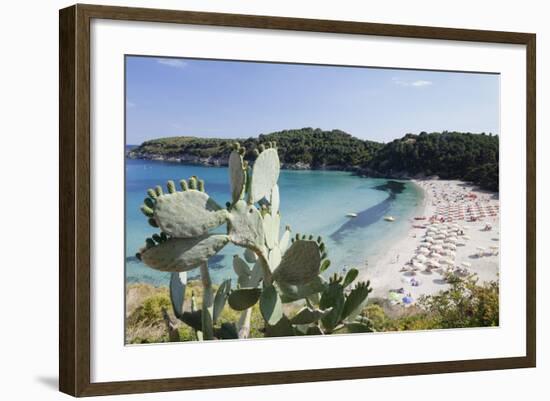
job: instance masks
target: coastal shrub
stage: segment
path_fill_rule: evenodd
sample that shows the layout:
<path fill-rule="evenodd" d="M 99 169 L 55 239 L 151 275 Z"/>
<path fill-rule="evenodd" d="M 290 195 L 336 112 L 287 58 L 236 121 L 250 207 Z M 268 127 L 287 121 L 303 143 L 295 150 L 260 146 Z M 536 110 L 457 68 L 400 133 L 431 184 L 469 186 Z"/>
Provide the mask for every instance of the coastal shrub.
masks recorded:
<path fill-rule="evenodd" d="M 396 306 L 389 306 L 386 301 L 376 301 L 366 306 L 362 313 L 372 322 L 374 330 L 381 332 L 391 331 L 420 330 L 499 326 L 499 286 L 497 281 L 492 281 L 480 284 L 472 277 L 453 280 L 449 288 L 432 295 L 422 296 L 419 300 L 417 306 L 408 307 Z"/>
<path fill-rule="evenodd" d="M 412 307 L 405 308 L 400 306 L 391 308 L 393 313 L 389 313 L 389 309 L 386 305 L 386 309 L 381 304 L 368 304 L 363 313 L 369 318 L 373 325 L 374 330 L 378 332 L 400 331 L 421 330 L 426 330 L 438 328 L 437 324 L 428 312 Z"/>
<path fill-rule="evenodd" d="M 481 284 L 478 284 L 476 278 L 470 277 L 453 283 L 449 289 L 442 291 L 437 294 L 424 297 L 419 301 L 421 306 L 426 309 L 436 322 L 438 328 L 445 328 L 486 327 L 499 325 L 499 286 L 498 281 L 492 281 Z"/>
<path fill-rule="evenodd" d="M 126 319 L 126 342 L 130 344 L 159 343 L 169 341 L 162 310 L 164 308 L 168 311 L 170 317 L 176 324 L 179 335 L 181 341 L 195 341 L 197 337 L 194 329 L 176 319 L 171 310 L 171 305 L 168 287 L 157 288 L 144 284 L 131 285 L 131 287 L 141 286 L 143 297 L 135 300 L 139 305 Z M 264 337 L 264 324 L 258 304 L 252 309 L 250 331 L 250 337 Z M 202 307 L 202 299 L 203 289 L 199 281 L 190 281 L 186 293 L 189 300 L 192 293 L 195 297 L 198 309 Z M 219 318 L 221 324 L 238 320 L 240 313 L 229 308 L 224 308 Z M 217 290 L 218 286 L 212 286 Z"/>

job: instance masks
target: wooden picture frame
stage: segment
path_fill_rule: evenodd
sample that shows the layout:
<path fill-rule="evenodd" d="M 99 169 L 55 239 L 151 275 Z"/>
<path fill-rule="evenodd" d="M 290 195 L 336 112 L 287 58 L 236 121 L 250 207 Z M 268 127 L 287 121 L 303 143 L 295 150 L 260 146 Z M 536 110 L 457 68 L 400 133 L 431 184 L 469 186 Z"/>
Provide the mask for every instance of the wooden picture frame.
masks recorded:
<path fill-rule="evenodd" d="M 60 113 L 60 181 L 59 222 L 60 226 L 59 337 L 59 387 L 62 392 L 75 396 L 87 396 L 275 384 L 397 376 L 534 367 L 536 362 L 536 283 L 535 262 L 536 240 L 536 156 L 535 57 L 536 39 L 535 34 L 383 24 L 244 15 L 86 5 L 77 5 L 60 10 L 59 18 L 60 36 L 60 101 L 59 105 Z M 90 20 L 100 19 L 284 30 L 383 36 L 525 45 L 526 49 L 527 93 L 527 117 L 526 122 L 527 160 L 526 295 L 526 356 L 518 357 L 339 368 L 196 377 L 92 383 L 90 379 L 91 346 L 90 323 L 90 211 Z"/>

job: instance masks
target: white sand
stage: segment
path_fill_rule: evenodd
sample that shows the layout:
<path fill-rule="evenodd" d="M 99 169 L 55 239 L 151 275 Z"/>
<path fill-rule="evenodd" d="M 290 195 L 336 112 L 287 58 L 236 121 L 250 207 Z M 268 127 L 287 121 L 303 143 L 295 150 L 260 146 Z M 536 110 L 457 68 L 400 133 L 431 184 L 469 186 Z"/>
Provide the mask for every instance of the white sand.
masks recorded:
<path fill-rule="evenodd" d="M 389 295 L 389 291 L 403 288 L 406 294 L 410 294 L 416 300 L 420 295 L 436 293 L 449 287 L 444 278 L 442 269 L 428 273 L 421 270 L 413 272 L 399 272 L 416 254 L 416 250 L 421 244 L 428 228 L 414 228 L 413 225 L 429 225 L 429 220 L 411 220 L 409 229 L 405 237 L 398 239 L 383 256 L 371 262 L 368 268 L 360 272 L 360 277 L 364 280 L 370 279 L 373 290 L 372 296 L 385 298 Z M 499 247 L 499 213 L 497 208 L 496 216 L 479 217 L 477 222 L 468 221 L 468 212 L 464 213 L 464 219 L 457 218 L 442 224 L 451 224 L 455 223 L 464 228 L 464 235 L 469 236 L 469 241 L 458 235 L 459 241 L 464 242 L 465 246 L 457 246 L 455 260 L 456 266 L 463 267 L 461 262 L 467 262 L 471 264 L 469 271 L 476 274 L 480 282 L 498 279 L 499 256 L 495 255 L 478 257 L 477 247 L 483 247 L 489 252 L 493 251 L 490 247 Z M 476 210 L 479 204 L 487 211 L 487 206 L 499 207 L 498 193 L 487 192 L 459 181 L 437 180 L 418 180 L 414 182 L 424 189 L 425 196 L 422 216 L 430 217 L 447 208 L 462 205 L 466 211 L 468 207 Z M 410 281 L 413 277 L 420 282 L 420 286 L 412 286 Z M 477 194 L 477 199 L 464 198 L 469 193 Z M 482 230 L 487 223 L 491 224 L 493 230 L 489 231 Z"/>

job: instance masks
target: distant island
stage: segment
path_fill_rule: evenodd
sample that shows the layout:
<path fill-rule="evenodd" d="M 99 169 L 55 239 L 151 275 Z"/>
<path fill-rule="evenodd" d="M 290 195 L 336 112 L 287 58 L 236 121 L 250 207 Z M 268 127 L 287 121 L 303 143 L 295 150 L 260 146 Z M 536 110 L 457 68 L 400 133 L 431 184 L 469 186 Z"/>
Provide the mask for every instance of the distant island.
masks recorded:
<path fill-rule="evenodd" d="M 323 169 L 353 171 L 361 175 L 372 177 L 403 178 L 420 178 L 437 176 L 443 179 L 456 179 L 470 182 L 492 191 L 499 191 L 499 135 L 452 132 L 409 134 L 385 144 L 367 140 L 362 140 L 340 130 L 326 131 L 307 127 L 300 129 L 287 130 L 266 134 L 261 134 L 256 138 L 238 139 L 203 138 L 188 136 L 161 138 L 147 141 L 127 152 L 127 158 L 157 160 L 209 166 L 226 166 L 233 143 L 237 140 L 247 149 L 245 159 L 254 160 L 254 150 L 263 142 L 276 141 L 282 167 L 288 169 Z"/>

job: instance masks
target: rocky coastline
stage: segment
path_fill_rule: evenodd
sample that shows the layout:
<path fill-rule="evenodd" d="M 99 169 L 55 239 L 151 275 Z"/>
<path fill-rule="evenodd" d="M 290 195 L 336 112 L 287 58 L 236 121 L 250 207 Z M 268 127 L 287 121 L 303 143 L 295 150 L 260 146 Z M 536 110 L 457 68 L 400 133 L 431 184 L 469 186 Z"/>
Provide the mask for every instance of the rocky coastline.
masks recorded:
<path fill-rule="evenodd" d="M 358 166 L 334 165 L 313 166 L 308 163 L 298 162 L 296 163 L 282 163 L 281 168 L 287 170 L 316 170 L 339 171 L 347 171 L 366 178 L 381 178 L 405 180 L 414 179 L 437 179 L 437 176 L 427 176 L 423 174 L 412 175 L 406 171 L 402 171 L 383 174 L 372 169 Z M 128 159 L 140 159 L 164 162 L 173 163 L 179 163 L 189 165 L 195 165 L 207 167 L 228 167 L 228 157 L 201 157 L 194 155 L 185 154 L 176 156 L 168 156 L 152 153 L 138 153 L 130 150 L 127 154 Z"/>
<path fill-rule="evenodd" d="M 143 152 L 137 152 L 133 150 L 126 153 L 128 159 L 139 159 L 173 163 L 178 163 L 190 165 L 195 165 L 207 167 L 228 167 L 228 157 L 203 157 L 187 154 L 182 154 L 175 156 L 168 156 L 160 154 Z M 281 163 L 281 168 L 288 170 L 320 170 L 343 171 L 348 171 L 359 172 L 360 168 L 355 166 L 335 165 L 312 166 L 310 163 L 298 162 L 296 163 Z"/>

